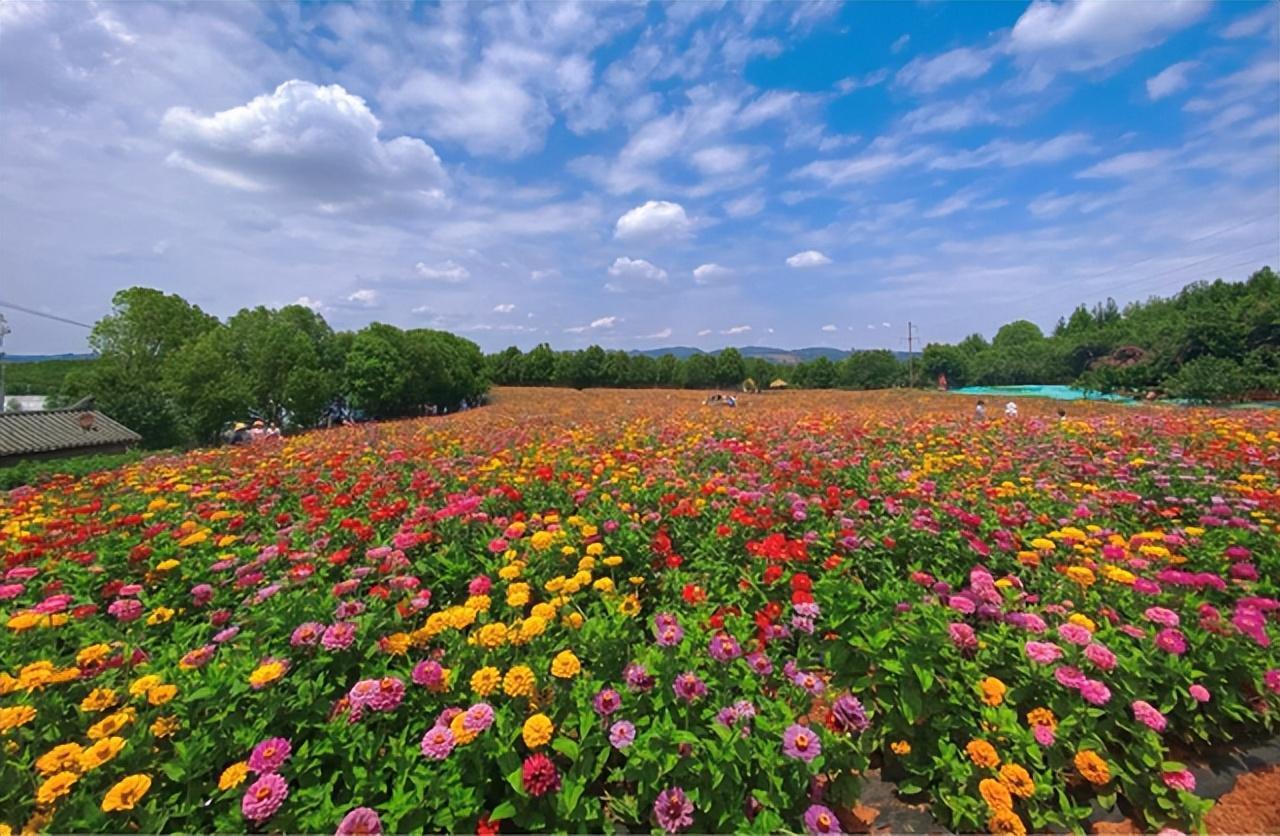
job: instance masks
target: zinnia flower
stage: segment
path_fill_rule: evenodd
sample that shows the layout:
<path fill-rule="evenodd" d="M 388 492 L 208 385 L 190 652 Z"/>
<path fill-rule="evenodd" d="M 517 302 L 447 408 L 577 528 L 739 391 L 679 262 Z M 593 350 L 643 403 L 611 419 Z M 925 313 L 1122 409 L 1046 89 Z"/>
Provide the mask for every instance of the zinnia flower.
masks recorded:
<path fill-rule="evenodd" d="M 1024 650 L 1028 658 L 1038 664 L 1050 664 L 1062 657 L 1062 651 L 1056 644 L 1034 641 L 1027 641 L 1024 646 Z"/>
<path fill-rule="evenodd" d="M 1007 787 L 999 781 L 991 778 L 984 778 L 979 783 L 979 792 L 987 804 L 992 810 L 1011 809 L 1013 805 L 1011 794 Z"/>
<path fill-rule="evenodd" d="M 999 706 L 1002 702 L 1007 689 L 1003 682 L 997 678 L 993 677 L 986 677 L 980 683 L 980 687 L 982 694 L 983 702 L 989 706 Z"/>
<path fill-rule="evenodd" d="M 686 672 L 678 675 L 673 684 L 674 693 L 680 698 L 691 703 L 706 694 L 707 690 L 705 683 L 692 672 Z"/>
<path fill-rule="evenodd" d="M 804 825 L 807 832 L 811 834 L 839 834 L 843 832 L 836 816 L 832 810 L 820 804 L 811 804 L 804 814 Z"/>
<path fill-rule="evenodd" d="M 535 797 L 540 797 L 550 792 L 558 791 L 560 787 L 560 776 L 554 763 L 545 755 L 541 753 L 536 753 L 525 759 L 522 768 L 522 784 L 526 792 Z"/>
<path fill-rule="evenodd" d="M 1081 775 L 1093 785 L 1100 786 L 1107 783 L 1110 779 L 1109 769 L 1106 762 L 1093 751 L 1088 749 L 1078 751 L 1074 758 L 1074 765 Z"/>
<path fill-rule="evenodd" d="M 677 833 L 692 826 L 694 807 L 683 790 L 678 787 L 671 787 L 660 792 L 655 801 L 653 810 L 655 818 L 659 826 L 667 833 Z"/>
<path fill-rule="evenodd" d="M 125 811 L 132 810 L 138 801 L 142 799 L 151 787 L 152 780 L 147 774 L 132 774 L 120 780 L 108 790 L 101 804 L 101 808 L 104 812 Z"/>
<path fill-rule="evenodd" d="M 993 746 L 985 740 L 971 740 L 964 749 L 975 765 L 985 768 L 994 768 L 999 765 L 1000 759 Z"/>
<path fill-rule="evenodd" d="M 1196 781 L 1194 775 L 1187 769 L 1175 771 L 1165 771 L 1162 775 L 1162 779 L 1165 784 L 1172 789 L 1189 793 L 1194 791 L 1196 787 Z"/>
<path fill-rule="evenodd" d="M 291 744 L 286 738 L 276 737 L 261 741 L 253 750 L 248 760 L 248 766 L 254 773 L 263 774 L 277 772 L 291 754 Z"/>
<path fill-rule="evenodd" d="M 1103 683 L 1099 681 L 1086 679 L 1081 685 L 1079 690 L 1082 697 L 1088 702 L 1094 705 L 1104 705 L 1111 699 L 1111 693 L 1108 687 Z"/>
<path fill-rule="evenodd" d="M 621 708 L 621 698 L 618 692 L 614 688 L 606 687 L 597 693 L 593 699 L 593 706 L 596 712 L 603 717 L 607 717 Z"/>
<path fill-rule="evenodd" d="M 1002 766 L 999 771 L 999 781 L 1012 795 L 1025 799 L 1029 798 L 1035 793 L 1035 785 L 1029 773 L 1020 765 L 1010 763 Z"/>
<path fill-rule="evenodd" d="M 383 832 L 380 818 L 377 812 L 367 807 L 356 807 L 345 815 L 335 832 L 335 836 L 376 836 Z"/>
<path fill-rule="evenodd" d="M 553 659 L 551 667 L 551 673 L 554 677 L 562 679 L 570 679 L 577 675 L 581 670 L 581 666 L 579 661 L 572 651 L 566 650 L 558 654 Z"/>
<path fill-rule="evenodd" d="M 869 728 L 870 724 L 862 703 L 850 693 L 844 693 L 833 702 L 831 709 L 831 715 L 835 730 L 843 733 L 856 732 L 862 732 Z"/>
<path fill-rule="evenodd" d="M 1185 638 L 1179 630 L 1172 628 L 1167 628 L 1160 631 L 1155 638 L 1155 643 L 1158 648 L 1168 653 L 1175 655 L 1181 655 L 1186 652 L 1187 646 Z"/>
<path fill-rule="evenodd" d="M 628 721 L 623 720 L 615 722 L 610 728 L 609 735 L 610 742 L 613 747 L 621 751 L 629 747 L 634 741 L 636 733 L 634 725 Z"/>
<path fill-rule="evenodd" d="M 782 749 L 784 754 L 792 758 L 810 762 L 821 753 L 821 741 L 815 732 L 807 727 L 797 724 L 792 724 L 784 731 Z"/>
<path fill-rule="evenodd" d="M 456 744 L 453 734 L 447 725 L 436 725 L 427 731 L 421 740 L 420 749 L 423 755 L 432 760 L 443 760 L 449 756 Z"/>
<path fill-rule="evenodd" d="M 288 795 L 288 785 L 284 778 L 277 773 L 269 773 L 262 776 L 247 789 L 242 799 L 242 814 L 251 821 L 260 822 L 269 819 L 277 812 Z"/>
<path fill-rule="evenodd" d="M 1145 701 L 1137 700 L 1130 705 L 1136 719 L 1156 732 L 1163 732 L 1168 722 L 1162 713 Z"/>
<path fill-rule="evenodd" d="M 1199 684 L 1193 684 L 1188 689 L 1188 693 L 1196 700 L 1201 703 L 1210 701 L 1210 692 L 1203 686 Z"/>
<path fill-rule="evenodd" d="M 551 739 L 554 733 L 555 727 L 553 723 L 545 714 L 537 713 L 528 718 L 523 725 L 522 732 L 522 737 L 526 745 L 531 749 L 536 749 L 547 744 Z"/>

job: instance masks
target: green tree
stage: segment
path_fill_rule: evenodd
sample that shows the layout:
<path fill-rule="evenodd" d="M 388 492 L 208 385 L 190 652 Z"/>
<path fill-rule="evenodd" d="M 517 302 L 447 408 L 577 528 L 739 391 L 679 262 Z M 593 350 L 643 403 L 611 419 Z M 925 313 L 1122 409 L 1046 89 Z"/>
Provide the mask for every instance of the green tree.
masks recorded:
<path fill-rule="evenodd" d="M 681 385 L 685 388 L 710 388 L 716 384 L 717 364 L 714 355 L 699 353 L 690 356 L 682 363 Z"/>
<path fill-rule="evenodd" d="M 890 388 L 900 383 L 904 374 L 904 366 L 890 350 L 879 350 L 856 351 L 841 361 L 839 369 L 839 381 L 842 386 L 862 390 Z"/>
<path fill-rule="evenodd" d="M 970 378 L 968 353 L 957 346 L 931 343 L 925 346 L 921 356 L 921 365 L 928 380 L 934 380 L 940 375 L 945 375 L 949 387 L 959 388 L 967 385 Z"/>
<path fill-rule="evenodd" d="M 735 348 L 729 347 L 720 352 L 716 359 L 716 365 L 715 376 L 717 385 L 735 387 L 741 384 L 747 376 L 745 363 L 739 351 Z"/>

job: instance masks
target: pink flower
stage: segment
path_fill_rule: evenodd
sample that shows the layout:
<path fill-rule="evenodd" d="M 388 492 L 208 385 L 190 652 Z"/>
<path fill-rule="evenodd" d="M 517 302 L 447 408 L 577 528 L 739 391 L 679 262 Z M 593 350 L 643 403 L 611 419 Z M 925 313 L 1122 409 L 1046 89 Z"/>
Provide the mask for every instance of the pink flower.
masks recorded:
<path fill-rule="evenodd" d="M 414 667 L 411 676 L 414 683 L 432 690 L 437 690 L 443 687 L 444 681 L 444 669 L 438 662 L 431 660 L 422 660 Z"/>
<path fill-rule="evenodd" d="M 338 622 L 326 628 L 321 639 L 321 645 L 327 650 L 333 651 L 346 649 L 351 646 L 355 638 L 356 628 L 354 624 L 347 622 Z"/>
<path fill-rule="evenodd" d="M 1116 667 L 1117 661 L 1116 655 L 1103 645 L 1099 643 L 1092 643 L 1085 648 L 1084 655 L 1090 662 L 1103 671 L 1111 671 Z"/>
<path fill-rule="evenodd" d="M 1188 692 L 1193 698 L 1202 703 L 1210 701 L 1210 692 L 1203 686 L 1199 684 L 1194 684 L 1189 687 Z"/>
<path fill-rule="evenodd" d="M 369 701 L 369 707 L 376 711 L 393 711 L 398 707 L 403 699 L 405 688 L 404 682 L 397 677 L 385 677 L 377 681 L 377 688 Z"/>
<path fill-rule="evenodd" d="M 296 627 L 291 636 L 290 643 L 292 647 L 307 646 L 313 646 L 319 643 L 325 631 L 324 625 L 316 622 L 308 622 Z"/>
<path fill-rule="evenodd" d="M 1162 778 L 1165 784 L 1172 789 L 1189 793 L 1194 791 L 1196 787 L 1196 781 L 1194 775 L 1189 771 L 1184 769 L 1176 771 L 1167 771 L 1163 772 Z"/>
<path fill-rule="evenodd" d="M 1056 644 L 1034 641 L 1027 641 L 1024 646 L 1025 652 L 1029 659 L 1038 664 L 1051 664 L 1062 657 L 1062 651 Z"/>
<path fill-rule="evenodd" d="M 380 818 L 377 812 L 367 807 L 356 807 L 345 816 L 335 832 L 335 836 L 377 836 L 383 832 Z"/>
<path fill-rule="evenodd" d="M 489 704 L 482 702 L 473 705 L 467 709 L 463 716 L 463 725 L 467 730 L 479 733 L 488 729 L 494 723 L 494 710 Z"/>
<path fill-rule="evenodd" d="M 117 599 L 111 603 L 107 610 L 109 614 L 121 622 L 130 622 L 136 620 L 143 614 L 144 608 L 142 603 L 133 599 Z"/>
<path fill-rule="evenodd" d="M 1178 614 L 1166 608 L 1153 606 L 1144 610 L 1144 616 L 1147 620 L 1165 627 L 1178 627 L 1180 623 L 1180 619 Z"/>
<path fill-rule="evenodd" d="M 437 725 L 428 730 L 422 739 L 420 746 L 421 753 L 429 759 L 438 761 L 447 758 L 454 748 L 456 742 L 453 734 L 449 727 L 445 725 Z"/>
<path fill-rule="evenodd" d="M 16 597 L 22 594 L 25 588 L 23 584 L 19 583 L 11 584 L 0 584 L 0 600 L 8 600 Z"/>
<path fill-rule="evenodd" d="M 1186 652 L 1187 646 L 1185 638 L 1179 630 L 1172 628 L 1167 628 L 1160 631 L 1155 638 L 1155 643 L 1158 648 L 1166 652 L 1176 655 L 1181 655 Z"/>
<path fill-rule="evenodd" d="M 1267 671 L 1264 675 L 1264 683 L 1266 687 L 1274 693 L 1280 694 L 1280 668 L 1275 668 Z"/>
<path fill-rule="evenodd" d="M 1057 630 L 1059 637 L 1068 642 L 1080 646 L 1087 646 L 1092 640 L 1092 634 L 1085 628 L 1073 623 L 1068 622 L 1060 625 Z"/>
<path fill-rule="evenodd" d="M 1130 705 L 1136 719 L 1156 732 L 1163 732 L 1167 725 L 1167 721 L 1163 714 L 1145 701 L 1137 700 Z"/>
<path fill-rule="evenodd" d="M 277 737 L 262 741 L 254 748 L 248 760 L 249 768 L 256 773 L 263 774 L 276 772 L 281 767 L 291 754 L 291 745 L 288 739 Z"/>
<path fill-rule="evenodd" d="M 1103 683 L 1099 681 L 1086 679 L 1080 687 L 1080 693 L 1083 699 L 1093 705 L 1099 706 L 1104 705 L 1111 699 L 1111 693 L 1108 687 Z"/>
<path fill-rule="evenodd" d="M 1054 745 L 1056 738 L 1054 729 L 1051 726 L 1043 724 L 1038 724 L 1033 727 L 1033 734 L 1038 744 L 1043 747 L 1047 748 Z"/>
<path fill-rule="evenodd" d="M 492 583 L 489 577 L 481 575 L 471 579 L 468 588 L 469 594 L 473 596 L 487 595 L 491 589 Z"/>
<path fill-rule="evenodd" d="M 247 789 L 242 800 L 242 812 L 245 818 L 256 823 L 270 818 L 277 812 L 288 795 L 288 783 L 278 773 L 270 773 L 262 776 Z"/>
<path fill-rule="evenodd" d="M 1060 666 L 1054 670 L 1055 679 L 1064 687 L 1078 691 L 1087 680 L 1083 673 L 1077 668 L 1069 666 Z"/>

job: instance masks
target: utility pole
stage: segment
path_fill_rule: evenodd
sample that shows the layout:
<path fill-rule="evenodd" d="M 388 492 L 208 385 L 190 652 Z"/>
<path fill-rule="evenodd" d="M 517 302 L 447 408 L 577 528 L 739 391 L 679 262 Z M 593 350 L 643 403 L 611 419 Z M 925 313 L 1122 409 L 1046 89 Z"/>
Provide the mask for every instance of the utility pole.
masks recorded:
<path fill-rule="evenodd" d="M 908 333 L 906 339 L 908 347 L 908 352 L 909 384 L 913 389 L 915 385 L 914 354 L 914 337 L 917 329 L 915 329 L 913 324 L 910 320 L 908 323 Z"/>
<path fill-rule="evenodd" d="M 7 325 L 6 319 L 3 314 L 0 314 L 0 414 L 6 411 L 5 367 L 4 352 L 4 336 L 12 332 Z"/>

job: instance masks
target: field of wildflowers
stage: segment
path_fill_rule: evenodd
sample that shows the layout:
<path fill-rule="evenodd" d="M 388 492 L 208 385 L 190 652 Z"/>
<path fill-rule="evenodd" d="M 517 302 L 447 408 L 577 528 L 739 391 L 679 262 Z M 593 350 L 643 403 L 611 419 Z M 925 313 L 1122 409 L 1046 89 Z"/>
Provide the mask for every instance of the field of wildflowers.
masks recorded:
<path fill-rule="evenodd" d="M 1274 414 L 1073 406 L 1067 421 L 1024 401 L 1020 419 L 973 423 L 967 401 L 923 393 L 785 393 L 746 398 L 738 409 L 702 407 L 696 393 L 498 390 L 493 406 L 451 417 L 343 428 L 252 448 L 200 451 L 0 495 L 0 831 L 271 831 L 300 832 L 607 830 L 838 832 L 859 796 L 861 772 L 875 766 L 905 794 L 921 794 L 950 828 L 1008 833 L 1081 827 L 1093 804 L 1120 804 L 1150 826 L 1195 829 L 1207 808 L 1184 761 L 1206 746 L 1275 730 L 1280 711 L 1280 436 Z"/>

